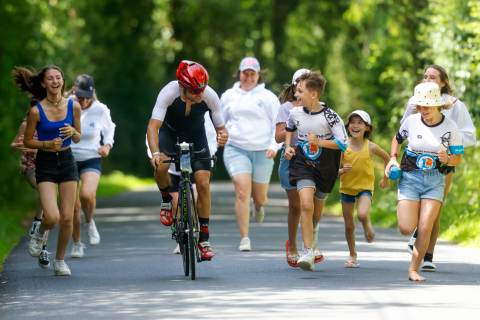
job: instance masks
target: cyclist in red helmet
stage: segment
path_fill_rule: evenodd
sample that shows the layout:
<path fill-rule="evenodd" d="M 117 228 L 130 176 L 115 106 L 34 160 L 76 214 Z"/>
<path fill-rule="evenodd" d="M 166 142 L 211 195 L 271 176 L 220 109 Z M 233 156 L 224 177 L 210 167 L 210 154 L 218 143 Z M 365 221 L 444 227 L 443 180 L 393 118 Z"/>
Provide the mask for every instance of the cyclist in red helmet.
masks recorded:
<path fill-rule="evenodd" d="M 194 151 L 204 151 L 196 156 L 203 158 L 210 156 L 205 130 L 204 119 L 205 112 L 209 112 L 217 133 L 217 142 L 219 146 L 224 146 L 228 138 L 228 132 L 221 112 L 219 97 L 212 88 L 208 86 L 208 73 L 203 66 L 195 62 L 183 60 L 180 64 L 176 74 L 177 80 L 169 83 L 160 91 L 148 126 L 147 137 L 152 154 L 151 163 L 155 170 L 154 177 L 162 195 L 162 202 L 160 210 L 160 221 L 167 226 L 173 224 L 172 209 L 172 197 L 169 193 L 170 178 L 168 171 L 170 164 L 164 164 L 163 160 L 170 159 L 163 152 L 175 152 L 175 145 L 179 137 L 181 142 L 194 143 Z M 209 242 L 209 231 L 208 227 L 211 203 L 210 188 L 211 161 L 197 161 L 192 164 L 192 169 L 198 192 L 197 208 L 201 227 L 198 246 L 203 259 L 211 259 L 214 255 Z"/>

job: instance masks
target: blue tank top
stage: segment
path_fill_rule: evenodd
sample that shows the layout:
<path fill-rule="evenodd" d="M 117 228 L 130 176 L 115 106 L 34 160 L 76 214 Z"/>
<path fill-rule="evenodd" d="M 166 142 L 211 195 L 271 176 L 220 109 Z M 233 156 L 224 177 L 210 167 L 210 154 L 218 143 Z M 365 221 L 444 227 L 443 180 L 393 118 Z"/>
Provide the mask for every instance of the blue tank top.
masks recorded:
<path fill-rule="evenodd" d="M 65 122 L 73 126 L 73 101 L 68 99 L 67 117 L 63 120 L 53 122 L 48 120 L 43 110 L 42 106 L 38 102 L 36 105 L 39 110 L 40 114 L 40 120 L 37 125 L 37 132 L 39 141 L 48 141 L 53 140 L 58 137 L 63 138 L 60 135 L 60 128 L 65 127 Z M 62 147 L 70 146 L 71 142 L 71 137 L 63 141 Z"/>

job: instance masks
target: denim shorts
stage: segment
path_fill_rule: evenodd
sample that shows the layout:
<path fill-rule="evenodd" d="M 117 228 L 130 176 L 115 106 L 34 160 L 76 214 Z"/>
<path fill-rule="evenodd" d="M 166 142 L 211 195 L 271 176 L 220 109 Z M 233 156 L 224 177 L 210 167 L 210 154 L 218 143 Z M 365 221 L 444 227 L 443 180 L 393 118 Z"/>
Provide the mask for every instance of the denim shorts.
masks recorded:
<path fill-rule="evenodd" d="M 73 181 L 79 182 L 78 172 L 76 162 L 70 148 L 67 149 L 62 151 L 50 152 L 38 150 L 36 160 L 36 180 L 37 184 L 44 182 L 52 182 L 58 184 L 62 182 Z"/>
<path fill-rule="evenodd" d="M 269 183 L 273 169 L 274 159 L 267 159 L 266 154 L 267 150 L 255 151 L 249 151 L 238 148 L 231 145 L 225 145 L 223 157 L 225 166 L 231 178 L 236 175 L 243 173 L 248 173 L 252 175 L 252 181 L 258 183 Z"/>
<path fill-rule="evenodd" d="M 436 169 L 426 171 L 420 170 L 408 171 L 410 172 L 403 171 L 398 183 L 398 201 L 405 200 L 419 201 L 422 199 L 430 199 L 437 200 L 443 203 L 445 183 L 445 176 Z"/>
<path fill-rule="evenodd" d="M 328 197 L 328 193 L 324 193 L 318 190 L 314 181 L 313 180 L 305 179 L 301 179 L 297 180 L 297 185 L 296 187 L 298 191 L 303 188 L 309 187 L 314 188 L 315 192 L 314 193 L 314 197 L 318 200 L 326 200 Z"/>
<path fill-rule="evenodd" d="M 358 193 L 358 194 L 354 196 L 342 193 L 341 194 L 341 200 L 339 200 L 343 203 L 356 203 L 361 196 L 368 196 L 373 204 L 372 194 L 369 190 L 365 190 Z"/>
<path fill-rule="evenodd" d="M 289 177 L 289 165 L 290 161 L 284 158 L 284 155 L 285 151 L 283 148 L 282 153 L 280 159 L 280 163 L 278 171 L 278 173 L 280 180 L 282 188 L 286 190 L 293 190 L 297 189 L 297 187 L 290 184 Z"/>
<path fill-rule="evenodd" d="M 76 161 L 77 165 L 79 176 L 86 172 L 95 172 L 101 175 L 101 170 L 102 172 L 101 165 L 101 158 L 94 158 L 89 160 L 81 161 Z"/>

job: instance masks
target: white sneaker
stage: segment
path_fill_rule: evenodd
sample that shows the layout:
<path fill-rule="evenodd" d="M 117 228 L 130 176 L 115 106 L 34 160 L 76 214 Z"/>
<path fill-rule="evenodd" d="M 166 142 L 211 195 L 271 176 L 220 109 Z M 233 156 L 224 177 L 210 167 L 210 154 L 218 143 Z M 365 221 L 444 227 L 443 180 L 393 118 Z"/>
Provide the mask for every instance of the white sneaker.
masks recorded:
<path fill-rule="evenodd" d="M 40 256 L 41 253 L 43 248 L 43 242 L 46 238 L 46 232 L 42 235 L 41 236 L 38 232 L 39 226 L 41 224 L 37 224 L 37 225 L 34 232 L 30 235 L 31 239 L 29 245 L 29 252 L 32 257 L 36 257 Z"/>
<path fill-rule="evenodd" d="M 72 247 L 71 256 L 71 258 L 82 258 L 84 255 L 84 248 L 86 248 L 86 246 L 82 243 L 76 244 L 74 243 Z"/>
<path fill-rule="evenodd" d="M 175 249 L 173 251 L 174 254 L 180 254 L 181 253 L 179 244 L 177 242 L 177 245 Z"/>
<path fill-rule="evenodd" d="M 245 237 L 241 240 L 240 244 L 239 249 L 241 251 L 251 251 L 251 242 L 249 238 L 248 237 Z"/>
<path fill-rule="evenodd" d="M 412 234 L 408 244 L 407 249 L 410 254 L 413 254 L 413 247 L 415 244 L 417 237 L 416 239 L 415 234 L 417 231 L 417 227 Z"/>
<path fill-rule="evenodd" d="M 313 250 L 304 250 L 303 254 L 302 254 L 297 263 L 298 267 L 306 271 L 313 271 L 314 269 L 314 264 L 315 256 Z"/>
<path fill-rule="evenodd" d="M 255 216 L 255 221 L 258 223 L 262 223 L 264 219 L 265 212 L 264 211 L 264 207 L 262 207 L 258 210 L 255 209 L 255 213 L 254 218 Z"/>
<path fill-rule="evenodd" d="M 40 225 L 41 221 L 33 221 L 31 227 L 29 231 L 29 235 L 33 235 L 34 232 L 37 227 L 37 225 Z"/>
<path fill-rule="evenodd" d="M 86 225 L 87 227 L 87 233 L 89 237 L 89 242 L 91 246 L 94 246 L 99 244 L 100 242 L 100 236 L 95 225 L 94 221 L 92 219 L 92 224 L 90 225 Z"/>
<path fill-rule="evenodd" d="M 71 272 L 64 260 L 55 260 L 53 265 L 54 267 L 54 274 L 58 276 L 70 276 L 71 274 Z"/>

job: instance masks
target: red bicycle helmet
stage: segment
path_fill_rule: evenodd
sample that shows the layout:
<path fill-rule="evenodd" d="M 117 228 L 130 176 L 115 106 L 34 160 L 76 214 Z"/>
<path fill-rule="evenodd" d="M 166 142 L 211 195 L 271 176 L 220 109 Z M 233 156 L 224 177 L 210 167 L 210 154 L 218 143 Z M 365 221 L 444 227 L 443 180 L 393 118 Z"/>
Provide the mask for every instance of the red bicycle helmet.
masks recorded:
<path fill-rule="evenodd" d="M 203 92 L 208 84 L 209 78 L 207 70 L 201 65 L 195 62 L 191 61 L 184 60 L 180 64 L 177 70 L 176 75 L 177 79 L 185 88 L 194 93 L 199 93 Z M 197 90 L 199 92 L 193 92 Z"/>

